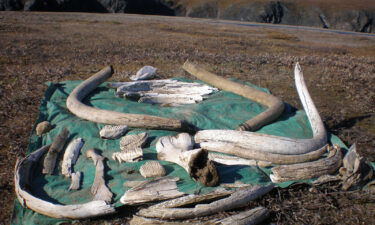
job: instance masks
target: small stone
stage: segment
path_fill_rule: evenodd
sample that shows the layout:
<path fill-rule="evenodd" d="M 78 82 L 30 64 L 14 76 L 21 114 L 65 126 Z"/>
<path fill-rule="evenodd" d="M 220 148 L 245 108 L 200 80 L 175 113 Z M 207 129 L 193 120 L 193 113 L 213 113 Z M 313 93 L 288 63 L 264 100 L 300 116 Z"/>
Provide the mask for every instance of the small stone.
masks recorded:
<path fill-rule="evenodd" d="M 38 123 L 36 127 L 36 132 L 37 136 L 41 136 L 43 134 L 48 132 L 52 129 L 52 125 L 47 121 L 43 121 L 43 122 Z"/>

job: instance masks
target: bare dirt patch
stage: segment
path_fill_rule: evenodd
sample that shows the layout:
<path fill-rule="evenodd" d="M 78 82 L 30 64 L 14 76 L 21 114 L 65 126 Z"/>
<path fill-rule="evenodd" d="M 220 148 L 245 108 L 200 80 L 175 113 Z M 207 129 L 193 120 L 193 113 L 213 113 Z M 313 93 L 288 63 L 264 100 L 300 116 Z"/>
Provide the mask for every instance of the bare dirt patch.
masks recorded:
<path fill-rule="evenodd" d="M 226 78 L 232 77 L 267 88 L 286 102 L 297 108 L 301 108 L 293 83 L 292 66 L 297 60 L 301 63 L 310 92 L 329 131 L 337 135 L 348 145 L 357 142 L 362 153 L 375 161 L 375 92 L 375 38 L 315 32 L 248 27 L 208 23 L 208 20 L 115 14 L 47 13 L 0 12 L 0 125 L 0 166 L 0 193 L 2 205 L 0 216 L 0 223 L 9 224 L 14 196 L 13 191 L 13 169 L 17 156 L 24 155 L 32 127 L 37 117 L 39 103 L 46 88 L 44 82 L 49 81 L 56 82 L 66 80 L 84 79 L 108 64 L 112 64 L 116 71 L 113 80 L 127 80 L 129 75 L 144 65 L 152 65 L 160 69 L 159 77 L 190 77 L 180 67 L 186 59 L 202 64 L 208 69 Z M 372 195 L 362 191 L 352 193 L 342 193 L 333 185 L 317 190 L 311 190 L 306 184 L 282 190 L 276 190 L 255 204 L 261 204 L 272 210 L 272 216 L 269 222 L 277 222 L 281 224 L 372 224 L 375 207 Z M 109 221 L 114 224 L 126 221 L 133 211 L 126 210 L 119 216 L 98 220 L 81 222 L 86 223 Z"/>

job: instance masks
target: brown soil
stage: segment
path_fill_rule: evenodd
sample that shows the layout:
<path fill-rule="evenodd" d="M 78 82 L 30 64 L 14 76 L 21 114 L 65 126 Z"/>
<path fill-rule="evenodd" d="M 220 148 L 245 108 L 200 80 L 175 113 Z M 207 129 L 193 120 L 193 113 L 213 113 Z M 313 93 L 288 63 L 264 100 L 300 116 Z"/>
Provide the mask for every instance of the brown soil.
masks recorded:
<path fill-rule="evenodd" d="M 1 137 L 0 150 L 0 193 L 2 205 L 0 216 L 0 223 L 9 224 L 14 196 L 13 185 L 13 168 L 17 156 L 24 155 L 32 127 L 37 117 L 39 104 L 46 87 L 43 82 L 49 81 L 56 82 L 65 80 L 84 79 L 108 64 L 112 64 L 116 71 L 113 80 L 126 80 L 129 74 L 133 73 L 143 65 L 152 65 L 158 68 L 162 77 L 189 76 L 179 68 L 187 59 L 204 65 L 207 69 L 227 78 L 233 77 L 267 88 L 286 102 L 297 108 L 301 108 L 293 83 L 292 68 L 296 61 L 300 62 L 311 94 L 329 131 L 337 135 L 348 145 L 357 142 L 362 153 L 375 161 L 375 96 L 374 92 L 375 80 L 375 37 L 343 35 L 310 31 L 237 26 L 211 23 L 207 20 L 114 14 L 0 12 L 0 110 Z M 272 210 L 270 221 L 282 224 L 374 224 L 375 207 L 373 194 L 364 191 L 343 193 L 333 184 L 320 189 L 312 188 L 306 185 L 299 185 L 286 189 L 277 189 L 254 204 L 261 204 Z M 87 222 L 119 224 L 126 221 L 133 212 L 126 209 L 121 215 Z"/>

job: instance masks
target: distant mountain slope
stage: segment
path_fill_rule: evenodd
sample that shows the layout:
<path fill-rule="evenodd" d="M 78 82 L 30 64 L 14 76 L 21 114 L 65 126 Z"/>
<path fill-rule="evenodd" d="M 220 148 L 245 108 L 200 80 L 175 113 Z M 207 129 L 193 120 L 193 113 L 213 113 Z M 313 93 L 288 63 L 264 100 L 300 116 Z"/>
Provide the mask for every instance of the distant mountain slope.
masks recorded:
<path fill-rule="evenodd" d="M 363 32 L 374 32 L 375 14 L 375 0 L 286 0 L 282 1 L 266 0 L 0 0 L 0 10 L 52 11 L 95 12 L 126 13 L 130 13 L 185 16 L 192 17 L 225 19 L 269 23 L 310 26 L 352 31 Z"/>

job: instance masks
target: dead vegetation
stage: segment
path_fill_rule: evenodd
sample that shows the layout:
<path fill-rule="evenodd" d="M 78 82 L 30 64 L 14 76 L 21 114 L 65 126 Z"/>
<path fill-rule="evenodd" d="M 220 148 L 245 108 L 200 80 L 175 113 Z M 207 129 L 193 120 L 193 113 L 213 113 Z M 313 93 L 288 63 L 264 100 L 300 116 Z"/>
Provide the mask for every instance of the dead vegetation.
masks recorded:
<path fill-rule="evenodd" d="M 213 24 L 208 20 L 199 20 L 182 18 L 150 17 L 113 14 L 45 13 L 0 12 L 0 93 L 2 101 L 0 103 L 0 136 L 2 140 L 0 144 L 0 194 L 3 206 L 0 216 L 0 223 L 9 224 L 14 196 L 13 185 L 13 169 L 17 155 L 24 155 L 26 150 L 30 133 L 38 114 L 38 106 L 46 88 L 43 82 L 81 79 L 85 79 L 106 65 L 113 64 L 115 71 L 113 80 L 127 80 L 129 74 L 134 73 L 142 66 L 149 65 L 159 68 L 159 78 L 183 76 L 192 78 L 179 67 L 187 60 L 203 63 L 208 70 L 226 78 L 235 78 L 253 83 L 271 90 L 273 94 L 292 106 L 291 110 L 301 107 L 293 85 L 293 65 L 297 60 L 303 65 L 306 82 L 312 97 L 328 130 L 337 135 L 349 145 L 357 141 L 359 151 L 374 161 L 375 137 L 375 96 L 374 92 L 375 80 L 375 37 L 367 37 L 294 30 L 236 26 Z M 281 224 L 368 224 L 372 223 L 375 208 L 373 194 L 365 191 L 342 193 L 333 184 L 320 188 L 311 188 L 306 185 L 299 185 L 286 189 L 278 189 L 253 204 L 260 204 L 271 210 L 271 222 L 277 222 Z M 125 222 L 131 214 L 124 212 L 125 218 L 117 216 L 103 219 L 115 224 Z M 100 223 L 100 221 L 84 221 L 83 223 Z"/>

